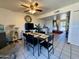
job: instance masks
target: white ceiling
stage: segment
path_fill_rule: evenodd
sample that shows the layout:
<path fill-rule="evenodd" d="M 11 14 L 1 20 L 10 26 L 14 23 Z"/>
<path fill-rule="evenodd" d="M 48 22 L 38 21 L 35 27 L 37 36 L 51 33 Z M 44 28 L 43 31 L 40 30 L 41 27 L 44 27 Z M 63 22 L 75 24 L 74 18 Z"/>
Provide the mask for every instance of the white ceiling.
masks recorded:
<path fill-rule="evenodd" d="M 42 6 L 43 12 L 38 14 L 43 14 L 47 12 L 52 11 L 59 8 L 69 5 L 74 3 L 79 2 L 79 0 L 36 0 L 39 1 L 39 2 Z M 23 12 L 25 9 L 20 6 L 20 1 L 25 2 L 25 0 L 0 0 L 0 8 L 4 8 L 8 9 L 12 11 L 19 12 Z"/>

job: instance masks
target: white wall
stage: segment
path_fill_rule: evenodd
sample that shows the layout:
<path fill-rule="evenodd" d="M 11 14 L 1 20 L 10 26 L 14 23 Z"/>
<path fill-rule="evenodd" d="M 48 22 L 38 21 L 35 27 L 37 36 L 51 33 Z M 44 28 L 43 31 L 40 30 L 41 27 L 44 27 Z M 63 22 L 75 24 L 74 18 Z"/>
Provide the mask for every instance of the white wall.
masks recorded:
<path fill-rule="evenodd" d="M 27 14 L 16 12 L 11 11 L 7 9 L 1 8 L 0 9 L 0 24 L 3 24 L 5 26 L 12 24 L 17 25 L 15 26 L 19 27 L 20 30 L 24 30 L 24 27 L 25 22 L 24 18 L 26 14 L 27 16 Z M 42 26 L 43 21 L 38 19 L 36 18 L 38 17 L 36 17 L 32 15 L 31 14 L 32 20 L 32 22 L 35 24 L 41 23 Z"/>
<path fill-rule="evenodd" d="M 39 23 L 42 28 L 44 24 L 44 20 L 38 19 L 33 19 L 32 23 L 37 24 L 38 25 Z"/>
<path fill-rule="evenodd" d="M 70 24 L 69 28 L 70 26 L 69 31 L 69 35 L 68 42 L 70 42 L 71 43 L 79 46 L 79 11 L 75 12 L 75 11 L 76 10 L 72 11 L 70 22 Z M 77 9 L 79 9 L 78 7 Z"/>
<path fill-rule="evenodd" d="M 25 22 L 24 19 L 24 14 L 16 12 L 12 12 L 12 11 L 6 9 L 0 8 L 0 24 L 3 24 L 5 26 L 12 24 L 17 25 L 15 26 L 21 27 Z M 21 29 L 22 28 L 20 28 L 20 29 Z"/>
<path fill-rule="evenodd" d="M 43 20 L 43 24 L 45 25 L 49 28 L 49 32 L 52 32 L 53 28 L 53 16 L 51 17 L 47 17 L 40 19 Z"/>
<path fill-rule="evenodd" d="M 69 11 L 71 11 L 71 14 L 69 28 L 70 26 L 69 31 L 68 42 L 75 45 L 79 46 L 79 35 L 78 37 L 79 33 L 79 12 L 73 12 L 79 10 L 79 2 L 74 4 L 73 4 L 59 9 L 52 11 L 48 13 L 42 15 L 37 18 L 42 18 L 54 15 L 62 13 Z M 61 11 L 57 13 L 55 13 L 57 10 Z"/>

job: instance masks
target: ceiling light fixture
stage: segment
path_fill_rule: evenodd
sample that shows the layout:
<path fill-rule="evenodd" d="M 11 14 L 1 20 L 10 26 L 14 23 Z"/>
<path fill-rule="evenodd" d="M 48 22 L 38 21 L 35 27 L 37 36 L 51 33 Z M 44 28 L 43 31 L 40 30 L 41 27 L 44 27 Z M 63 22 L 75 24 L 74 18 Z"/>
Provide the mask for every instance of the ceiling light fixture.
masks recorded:
<path fill-rule="evenodd" d="M 35 14 L 37 12 L 42 12 L 42 9 L 39 8 L 39 3 L 38 3 L 35 1 L 29 0 L 27 4 L 25 3 L 26 4 L 21 4 L 21 6 L 23 6 L 25 8 L 27 9 L 23 12 L 28 12 L 32 14 Z"/>
<path fill-rule="evenodd" d="M 28 11 L 32 14 L 36 13 L 36 11 L 34 10 L 30 10 Z"/>

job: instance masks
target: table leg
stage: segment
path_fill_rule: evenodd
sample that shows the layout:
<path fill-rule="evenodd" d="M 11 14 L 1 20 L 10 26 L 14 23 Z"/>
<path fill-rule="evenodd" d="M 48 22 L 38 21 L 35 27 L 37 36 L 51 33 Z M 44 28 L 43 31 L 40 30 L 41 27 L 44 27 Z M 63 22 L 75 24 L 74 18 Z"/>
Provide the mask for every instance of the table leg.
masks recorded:
<path fill-rule="evenodd" d="M 39 37 L 38 40 L 38 56 L 40 56 L 40 46 Z"/>

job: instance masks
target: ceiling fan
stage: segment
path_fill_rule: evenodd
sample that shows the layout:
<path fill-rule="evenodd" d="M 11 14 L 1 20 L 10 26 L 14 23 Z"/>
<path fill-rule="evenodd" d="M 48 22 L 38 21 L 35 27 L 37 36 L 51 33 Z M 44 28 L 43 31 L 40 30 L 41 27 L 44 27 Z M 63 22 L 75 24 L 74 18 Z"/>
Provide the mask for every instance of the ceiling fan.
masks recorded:
<path fill-rule="evenodd" d="M 26 4 L 21 4 L 21 6 L 23 6 L 25 8 L 27 9 L 23 12 L 29 12 L 33 14 L 37 12 L 42 12 L 43 10 L 39 8 L 39 3 L 36 1 L 33 2 L 32 0 L 29 0 L 27 4 L 25 3 Z"/>

